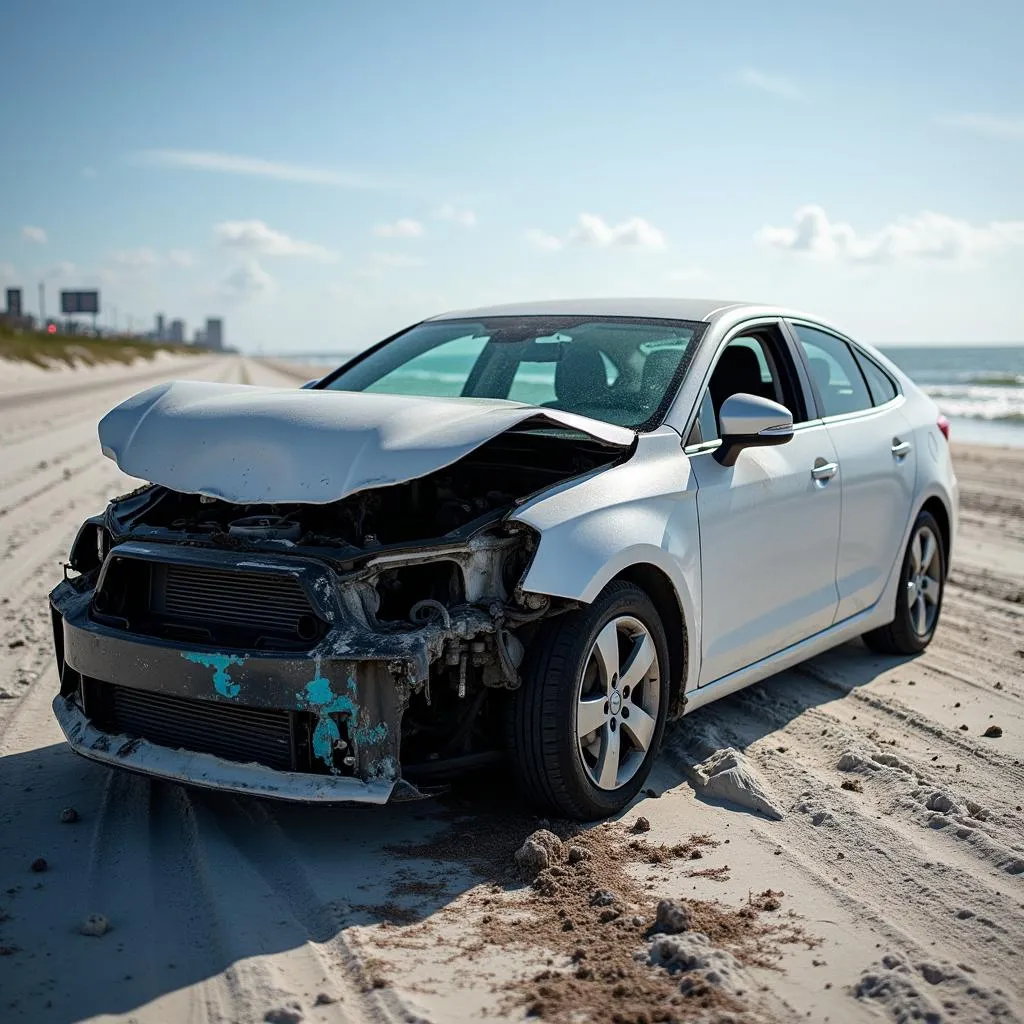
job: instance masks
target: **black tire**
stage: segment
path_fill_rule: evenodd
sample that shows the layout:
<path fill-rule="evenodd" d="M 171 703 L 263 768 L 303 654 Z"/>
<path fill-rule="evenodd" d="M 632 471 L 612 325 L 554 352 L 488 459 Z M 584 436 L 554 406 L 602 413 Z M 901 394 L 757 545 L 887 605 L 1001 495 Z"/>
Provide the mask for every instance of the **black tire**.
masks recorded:
<path fill-rule="evenodd" d="M 664 628 L 650 598 L 636 585 L 617 581 L 608 585 L 592 604 L 550 620 L 531 642 L 524 660 L 522 686 L 510 696 L 508 739 L 511 758 L 519 783 L 530 799 L 563 816 L 582 821 L 596 820 L 617 813 L 630 803 L 644 784 L 662 740 L 669 701 L 669 657 Z M 628 697 L 614 706 L 623 708 L 617 720 L 628 723 L 618 731 L 623 751 L 630 752 L 634 773 L 623 785 L 613 789 L 599 788 L 589 774 L 582 740 L 577 740 L 577 707 L 582 688 L 597 670 L 589 657 L 602 630 L 611 623 L 631 620 L 639 621 L 653 642 L 658 660 L 644 680 L 642 692 L 649 704 L 657 692 L 657 710 L 646 718 L 648 731 L 652 717 L 656 724 L 646 753 L 640 761 L 642 747 L 634 747 L 628 717 L 632 708 L 634 728 L 638 720 Z"/>
<path fill-rule="evenodd" d="M 894 618 L 889 624 L 863 634 L 863 640 L 870 649 L 878 653 L 893 655 L 911 655 L 923 651 L 931 641 L 939 621 L 946 576 L 946 554 L 943 541 L 943 535 L 935 518 L 928 512 L 922 511 L 917 517 L 910 535 L 902 564 Z M 914 569 L 913 547 L 915 540 L 923 530 L 930 532 L 936 543 L 936 555 L 938 592 L 933 603 L 934 613 L 927 622 L 925 629 L 921 630 L 915 624 L 912 604 Z"/>

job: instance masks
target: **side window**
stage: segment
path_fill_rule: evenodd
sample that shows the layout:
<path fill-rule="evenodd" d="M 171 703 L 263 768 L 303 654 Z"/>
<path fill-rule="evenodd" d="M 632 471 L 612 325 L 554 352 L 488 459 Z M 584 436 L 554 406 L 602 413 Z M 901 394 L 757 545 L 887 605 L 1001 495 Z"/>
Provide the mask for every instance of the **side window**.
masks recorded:
<path fill-rule="evenodd" d="M 771 385 L 773 378 L 761 341 L 753 337 L 739 337 L 730 342 L 730 347 L 738 347 L 749 348 L 754 354 L 757 359 L 763 385 Z"/>
<path fill-rule="evenodd" d="M 802 398 L 798 394 L 796 381 L 791 358 L 777 330 L 771 327 L 761 327 L 758 332 L 733 338 L 721 352 L 700 405 L 689 443 L 696 443 L 695 435 L 699 432 L 699 440 L 704 443 L 721 437 L 719 417 L 722 404 L 729 396 L 739 393 L 751 394 L 781 403 L 792 412 L 795 422 L 801 422 L 805 417 Z"/>
<path fill-rule="evenodd" d="M 897 397 L 898 389 L 890 376 L 872 360 L 861 352 L 854 350 L 855 357 L 867 383 L 874 406 L 883 405 Z"/>
<path fill-rule="evenodd" d="M 824 407 L 823 411 L 825 416 L 839 415 L 872 408 L 872 398 L 854 355 L 846 342 L 832 334 L 802 325 L 793 325 L 796 333 L 807 357 L 811 373 Z"/>

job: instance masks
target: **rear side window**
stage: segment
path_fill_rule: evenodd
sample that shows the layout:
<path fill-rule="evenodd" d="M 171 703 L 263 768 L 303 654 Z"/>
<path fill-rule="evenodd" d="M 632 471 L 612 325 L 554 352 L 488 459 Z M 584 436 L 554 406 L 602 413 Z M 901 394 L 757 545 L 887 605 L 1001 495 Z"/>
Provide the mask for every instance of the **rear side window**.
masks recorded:
<path fill-rule="evenodd" d="M 875 362 L 859 351 L 855 351 L 855 356 L 866 381 L 875 407 L 883 405 L 897 397 L 898 389 L 890 376 L 879 366 Z"/>
<path fill-rule="evenodd" d="M 823 412 L 825 416 L 841 415 L 872 408 L 874 404 L 863 375 L 849 345 L 837 336 L 802 325 L 793 325 L 808 360 L 810 371 L 824 407 Z"/>

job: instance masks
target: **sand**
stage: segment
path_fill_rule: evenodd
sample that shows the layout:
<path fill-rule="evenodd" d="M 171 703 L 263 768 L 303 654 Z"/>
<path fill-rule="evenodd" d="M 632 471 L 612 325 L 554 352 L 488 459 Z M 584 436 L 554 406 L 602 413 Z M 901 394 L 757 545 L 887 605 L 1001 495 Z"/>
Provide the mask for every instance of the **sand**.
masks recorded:
<path fill-rule="evenodd" d="M 926 654 L 910 661 L 878 657 L 854 642 L 698 712 L 670 728 L 648 790 L 618 821 L 580 831 L 540 818 L 517 801 L 502 773 L 475 779 L 446 798 L 378 809 L 299 808 L 189 791 L 111 772 L 70 755 L 48 708 L 56 683 L 45 599 L 80 520 L 133 483 L 97 452 L 94 423 L 118 399 L 155 381 L 153 365 L 93 376 L 68 372 L 0 386 L 0 1021 L 435 1021 L 522 1020 L 531 1009 L 547 1020 L 1024 1021 L 1024 451 L 953 447 L 963 491 L 962 525 L 940 631 Z M 165 371 L 216 380 L 296 385 L 304 371 L 238 357 L 209 358 Z M 548 828 L 567 844 L 536 886 L 516 867 L 514 853 L 537 828 Z M 650 929 L 665 898 L 685 908 L 690 925 L 679 942 L 659 944 Z"/>

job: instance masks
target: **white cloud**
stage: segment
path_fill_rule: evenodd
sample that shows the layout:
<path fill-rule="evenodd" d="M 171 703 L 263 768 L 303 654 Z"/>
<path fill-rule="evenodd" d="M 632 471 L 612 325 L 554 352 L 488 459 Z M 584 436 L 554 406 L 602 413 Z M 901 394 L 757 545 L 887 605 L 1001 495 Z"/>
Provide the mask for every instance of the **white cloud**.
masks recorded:
<path fill-rule="evenodd" d="M 544 250 L 553 251 L 561 249 L 563 243 L 559 238 L 540 229 L 534 228 L 526 231 L 524 237 L 531 245 Z"/>
<path fill-rule="evenodd" d="M 784 76 L 768 74 L 753 68 L 745 68 L 738 73 L 737 78 L 740 83 L 750 88 L 790 101 L 803 101 L 807 98 L 804 92 L 793 82 Z"/>
<path fill-rule="evenodd" d="M 120 267 L 133 270 L 143 270 L 152 268 L 159 265 L 162 261 L 161 257 L 152 249 L 145 246 L 137 249 L 116 251 L 111 256 L 111 262 Z"/>
<path fill-rule="evenodd" d="M 616 225 L 610 225 L 597 215 L 588 213 L 580 213 L 577 225 L 569 233 L 570 239 L 581 244 L 594 247 L 632 247 L 654 249 L 663 249 L 666 243 L 664 235 L 659 229 L 642 218 L 634 216 Z"/>
<path fill-rule="evenodd" d="M 0 262 L 0 282 L 13 282 L 18 279 L 18 275 L 15 266 L 9 262 Z"/>
<path fill-rule="evenodd" d="M 354 190 L 385 190 L 402 188 L 402 183 L 394 178 L 285 162 L 272 161 L 260 158 L 207 151 L 166 149 L 154 149 L 140 152 L 136 155 L 141 162 L 152 165 L 267 178 L 303 184 L 319 184 Z"/>
<path fill-rule="evenodd" d="M 460 209 L 451 204 L 445 204 L 437 210 L 435 215 L 437 219 L 444 220 L 450 220 L 463 227 L 470 228 L 477 226 L 477 216 L 474 210 L 466 208 Z"/>
<path fill-rule="evenodd" d="M 916 259 L 958 261 L 1013 245 L 1024 245 L 1024 221 L 995 221 L 979 226 L 942 214 L 927 211 L 911 216 L 900 217 L 872 234 L 860 236 L 848 223 L 831 222 L 823 208 L 816 205 L 807 205 L 797 210 L 793 226 L 764 226 L 754 237 L 765 246 L 808 255 L 823 261 L 842 261 L 854 263 L 879 263 Z"/>
<path fill-rule="evenodd" d="M 393 222 L 376 225 L 373 230 L 375 235 L 386 238 L 409 238 L 422 236 L 425 232 L 423 224 L 416 220 L 409 218 L 401 218 Z"/>
<path fill-rule="evenodd" d="M 370 256 L 370 261 L 373 266 L 381 268 L 400 269 L 413 268 L 423 266 L 425 261 L 419 257 L 399 253 L 373 252 Z"/>
<path fill-rule="evenodd" d="M 26 240 L 38 244 L 45 244 L 48 240 L 46 231 L 42 228 L 37 226 L 25 225 L 21 231 L 22 237 Z"/>
<path fill-rule="evenodd" d="M 662 231 L 646 220 L 637 216 L 631 217 L 613 226 L 597 215 L 585 212 L 579 215 L 576 225 L 562 238 L 540 229 L 534 228 L 527 231 L 524 236 L 527 242 L 538 248 L 551 251 L 559 250 L 568 242 L 595 248 L 625 247 L 651 249 L 664 249 L 667 242 Z"/>
<path fill-rule="evenodd" d="M 937 117 L 936 122 L 942 127 L 969 132 L 991 138 L 1005 140 L 1024 140 L 1024 114 L 999 114 L 970 113 Z"/>
<path fill-rule="evenodd" d="M 168 262 L 173 266 L 180 268 L 189 268 L 195 266 L 197 262 L 195 255 L 189 250 L 180 249 L 170 250 L 167 256 Z"/>
<path fill-rule="evenodd" d="M 76 265 L 72 262 L 64 260 L 57 263 L 46 269 L 43 273 L 43 278 L 47 280 L 61 280 L 66 281 L 72 277 L 77 273 Z"/>
<path fill-rule="evenodd" d="M 227 297 L 239 299 L 246 299 L 271 292 L 275 289 L 274 279 L 260 265 L 254 258 L 246 261 L 228 274 L 221 283 L 220 292 Z"/>
<path fill-rule="evenodd" d="M 337 258 L 335 253 L 323 246 L 295 239 L 273 229 L 260 220 L 222 222 L 214 226 L 214 233 L 223 246 L 266 255 L 306 257 L 331 262 Z"/>

